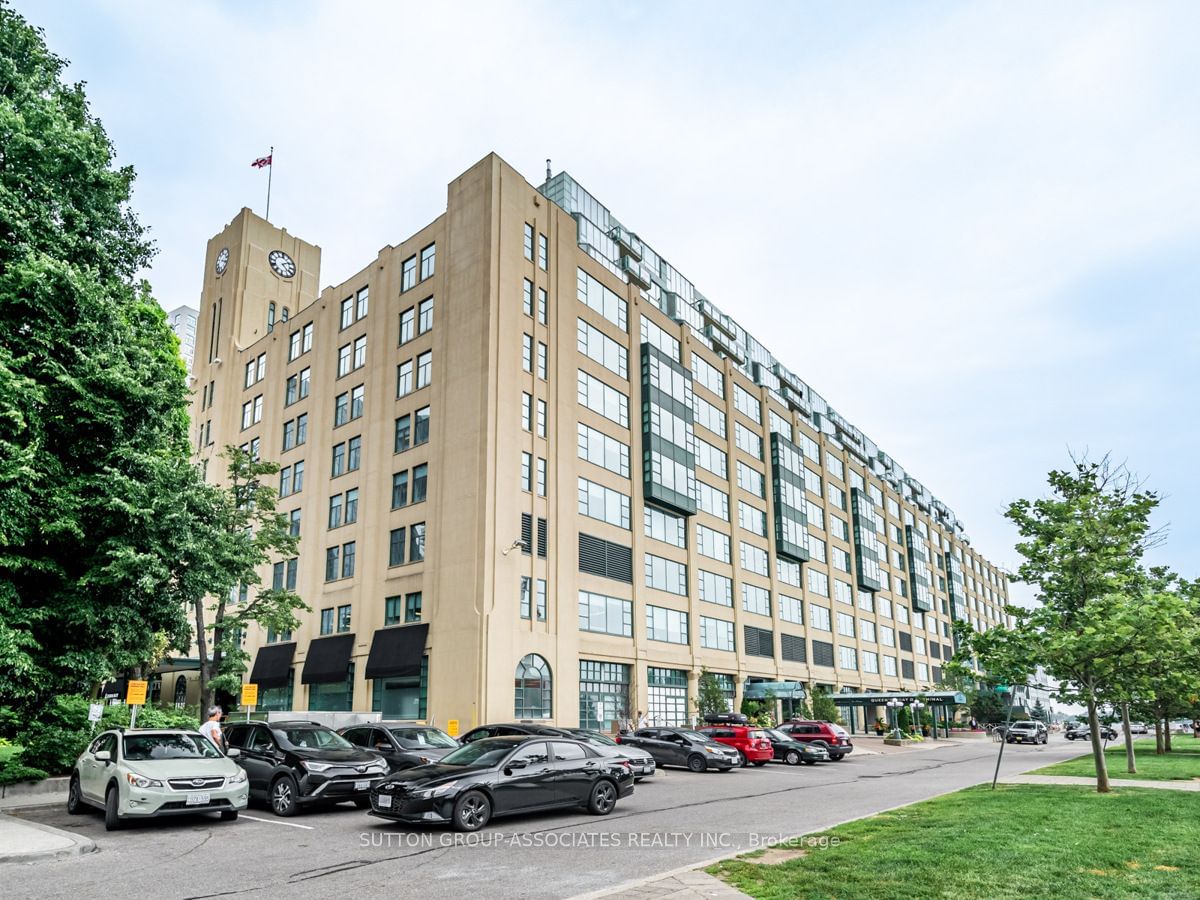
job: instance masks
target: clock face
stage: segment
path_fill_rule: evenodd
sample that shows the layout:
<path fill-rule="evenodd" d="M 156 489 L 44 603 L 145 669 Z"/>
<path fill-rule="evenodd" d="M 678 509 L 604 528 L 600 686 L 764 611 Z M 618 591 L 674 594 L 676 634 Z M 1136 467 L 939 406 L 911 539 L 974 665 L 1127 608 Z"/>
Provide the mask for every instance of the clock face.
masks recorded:
<path fill-rule="evenodd" d="M 229 258 L 229 251 L 227 247 L 220 250 L 220 251 L 216 259 L 215 270 L 217 275 L 222 275 L 226 269 Z"/>
<path fill-rule="evenodd" d="M 275 250 L 270 252 L 268 259 L 269 265 L 276 275 L 282 278 L 290 278 L 294 276 L 296 272 L 296 265 L 290 256 L 281 250 Z"/>

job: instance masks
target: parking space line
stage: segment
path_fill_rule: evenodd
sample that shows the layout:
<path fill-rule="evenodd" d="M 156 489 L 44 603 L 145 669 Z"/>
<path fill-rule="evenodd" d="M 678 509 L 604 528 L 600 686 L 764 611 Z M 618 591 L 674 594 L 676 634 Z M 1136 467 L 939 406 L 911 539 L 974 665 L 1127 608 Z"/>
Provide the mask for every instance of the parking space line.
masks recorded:
<path fill-rule="evenodd" d="M 243 813 L 238 817 L 241 819 L 247 819 L 258 822 L 298 828 L 308 830 L 314 830 L 314 826 L 303 825 L 296 823 L 274 820 L 270 820 L 248 815 Z"/>

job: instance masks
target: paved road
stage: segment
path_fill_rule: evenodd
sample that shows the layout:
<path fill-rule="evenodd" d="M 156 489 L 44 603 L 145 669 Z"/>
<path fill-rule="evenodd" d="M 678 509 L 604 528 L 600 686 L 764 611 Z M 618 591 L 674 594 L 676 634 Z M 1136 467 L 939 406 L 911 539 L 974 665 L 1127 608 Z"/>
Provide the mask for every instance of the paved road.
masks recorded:
<path fill-rule="evenodd" d="M 792 836 L 990 779 L 998 744 L 980 742 L 905 753 L 850 757 L 838 763 L 794 768 L 776 765 L 721 774 L 668 770 L 641 785 L 606 819 L 571 812 L 503 820 L 470 838 L 439 830 L 410 828 L 376 819 L 347 805 L 281 821 L 263 808 L 252 808 L 236 822 L 224 823 L 202 816 L 139 823 L 109 834 L 98 813 L 73 818 L 57 807 L 23 811 L 26 818 L 82 833 L 95 840 L 100 851 L 70 860 L 0 868 L 0 896 L 58 898 L 92 896 L 102 884 L 107 896 L 153 896 L 157 898 L 275 897 L 297 900 L 335 896 L 413 898 L 561 898 L 608 888 L 684 866 L 695 865 L 761 845 L 767 838 Z M 1045 747 L 1008 746 L 1002 772 L 1011 775 L 1086 752 L 1086 748 L 1056 737 Z"/>

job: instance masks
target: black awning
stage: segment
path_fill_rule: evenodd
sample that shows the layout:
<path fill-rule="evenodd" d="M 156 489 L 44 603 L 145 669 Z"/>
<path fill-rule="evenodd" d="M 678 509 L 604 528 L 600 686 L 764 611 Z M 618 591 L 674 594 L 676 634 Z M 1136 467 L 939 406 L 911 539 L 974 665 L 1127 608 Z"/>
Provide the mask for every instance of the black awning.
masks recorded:
<path fill-rule="evenodd" d="M 294 642 L 270 644 L 259 647 L 251 673 L 249 681 L 263 689 L 277 688 L 287 686 L 296 646 Z"/>
<path fill-rule="evenodd" d="M 354 639 L 354 634 L 341 634 L 312 640 L 309 645 L 301 679 L 303 684 L 326 683 L 345 681 L 348 675 L 348 670 Z"/>
<path fill-rule="evenodd" d="M 123 700 L 126 696 L 127 680 L 127 676 L 120 676 L 102 686 L 99 693 L 101 698 L 114 694 L 119 695 Z"/>
<path fill-rule="evenodd" d="M 375 631 L 365 671 L 365 678 L 370 679 L 383 677 L 420 676 L 429 623 L 421 623 L 386 628 Z"/>

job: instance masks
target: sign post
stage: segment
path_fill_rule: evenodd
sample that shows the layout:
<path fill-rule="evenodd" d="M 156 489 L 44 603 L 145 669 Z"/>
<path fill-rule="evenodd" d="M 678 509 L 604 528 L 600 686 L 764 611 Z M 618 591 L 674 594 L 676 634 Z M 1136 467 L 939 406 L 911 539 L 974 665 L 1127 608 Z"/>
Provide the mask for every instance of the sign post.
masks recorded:
<path fill-rule="evenodd" d="M 258 685 L 254 683 L 247 683 L 242 685 L 241 699 L 241 703 L 246 710 L 246 721 L 250 722 L 250 708 L 257 706 L 258 692 Z"/>
<path fill-rule="evenodd" d="M 138 707 L 145 704 L 148 684 L 146 680 L 131 680 L 127 682 L 127 690 L 126 703 L 131 707 L 130 714 L 131 718 L 130 723 L 130 730 L 136 726 L 136 722 Z"/>

